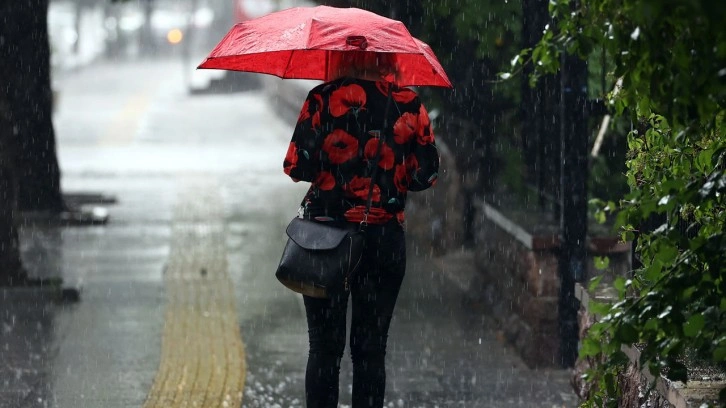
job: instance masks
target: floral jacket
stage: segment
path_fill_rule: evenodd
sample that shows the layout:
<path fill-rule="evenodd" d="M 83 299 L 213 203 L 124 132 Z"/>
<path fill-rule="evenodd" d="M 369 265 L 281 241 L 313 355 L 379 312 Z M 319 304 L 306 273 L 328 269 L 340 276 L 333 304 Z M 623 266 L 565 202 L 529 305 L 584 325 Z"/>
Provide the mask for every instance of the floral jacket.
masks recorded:
<path fill-rule="evenodd" d="M 301 204 L 307 217 L 322 221 L 333 220 L 359 222 L 363 220 L 371 179 L 373 163 L 381 138 L 384 140 L 378 164 L 379 168 L 374 183 L 372 204 L 368 219 L 370 224 L 383 224 L 395 219 L 403 225 L 407 192 L 424 190 L 434 185 L 438 176 L 439 158 L 428 114 L 414 90 L 392 86 L 392 99 L 388 112 L 388 126 L 383 130 L 389 84 L 353 78 L 341 78 L 318 86 L 310 91 L 300 113 L 284 162 L 284 172 L 294 180 L 311 182 L 311 186 Z"/>

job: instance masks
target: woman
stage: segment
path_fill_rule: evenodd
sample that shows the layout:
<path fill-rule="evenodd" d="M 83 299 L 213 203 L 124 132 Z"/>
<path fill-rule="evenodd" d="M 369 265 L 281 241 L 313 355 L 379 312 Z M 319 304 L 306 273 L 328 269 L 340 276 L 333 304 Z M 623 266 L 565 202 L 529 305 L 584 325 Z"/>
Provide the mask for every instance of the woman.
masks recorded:
<path fill-rule="evenodd" d="M 406 260 L 404 229 L 404 212 L 407 192 L 424 190 L 434 185 L 438 176 L 439 158 L 427 112 L 414 91 L 392 85 L 394 61 L 385 54 L 358 52 L 334 54 L 328 63 L 336 69 L 330 77 L 338 78 L 311 89 L 303 106 L 284 163 L 284 170 L 293 180 L 312 182 L 301 204 L 303 216 L 321 222 L 340 222 L 359 223 L 363 221 L 370 184 L 374 183 L 372 205 L 367 219 L 366 242 L 362 264 L 351 281 L 352 314 L 350 348 L 353 365 L 353 408 L 382 407 L 385 393 L 385 353 L 390 322 L 405 270 Z M 337 407 L 340 362 L 345 348 L 346 316 L 348 294 L 332 299 L 304 297 L 309 333 L 310 350 L 306 373 L 307 408 Z M 373 163 L 383 139 L 375 180 L 371 180 Z"/>

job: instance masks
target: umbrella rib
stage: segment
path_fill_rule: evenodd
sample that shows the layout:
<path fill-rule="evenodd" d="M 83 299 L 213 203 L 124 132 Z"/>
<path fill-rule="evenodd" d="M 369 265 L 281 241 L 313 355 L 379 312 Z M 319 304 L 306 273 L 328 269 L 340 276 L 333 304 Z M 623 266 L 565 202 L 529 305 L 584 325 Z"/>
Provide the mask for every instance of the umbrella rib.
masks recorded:
<path fill-rule="evenodd" d="M 296 50 L 291 50 L 291 51 L 289 55 L 287 63 L 285 64 L 285 68 L 283 72 L 281 77 L 285 78 L 284 77 L 287 73 L 290 67 L 291 61 L 292 61 L 292 57 Z"/>
<path fill-rule="evenodd" d="M 325 78 L 326 82 L 329 78 L 328 76 L 329 74 L 329 67 L 330 51 L 327 51 L 326 49 L 325 54 Z"/>

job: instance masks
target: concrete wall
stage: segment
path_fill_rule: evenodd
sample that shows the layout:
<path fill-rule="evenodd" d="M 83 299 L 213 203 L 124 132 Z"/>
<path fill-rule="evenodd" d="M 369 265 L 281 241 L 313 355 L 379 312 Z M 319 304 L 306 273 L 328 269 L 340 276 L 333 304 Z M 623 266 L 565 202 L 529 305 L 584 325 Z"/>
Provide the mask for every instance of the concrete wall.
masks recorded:
<path fill-rule="evenodd" d="M 471 289 L 484 309 L 496 319 L 506 340 L 516 349 L 526 363 L 532 367 L 559 367 L 558 305 L 560 285 L 559 268 L 559 247 L 556 227 L 548 234 L 544 228 L 538 235 L 529 231 L 541 229 L 536 225 L 519 225 L 507 217 L 504 210 L 500 211 L 486 203 L 480 202 L 478 208 L 475 262 L 479 276 L 476 286 Z M 588 275 L 604 274 L 609 277 L 605 281 L 618 274 L 625 274 L 631 268 L 629 244 L 620 244 L 614 239 L 592 239 L 588 243 Z M 610 265 L 607 271 L 595 271 L 594 256 L 609 256 Z"/>
<path fill-rule="evenodd" d="M 477 232 L 477 250 L 475 254 L 476 267 L 481 275 L 479 301 L 500 325 L 505 338 L 517 351 L 526 363 L 533 367 L 557 366 L 559 356 L 558 319 L 558 298 L 560 286 L 556 248 L 533 249 L 528 247 L 509 232 L 484 216 L 479 216 L 475 225 Z"/>

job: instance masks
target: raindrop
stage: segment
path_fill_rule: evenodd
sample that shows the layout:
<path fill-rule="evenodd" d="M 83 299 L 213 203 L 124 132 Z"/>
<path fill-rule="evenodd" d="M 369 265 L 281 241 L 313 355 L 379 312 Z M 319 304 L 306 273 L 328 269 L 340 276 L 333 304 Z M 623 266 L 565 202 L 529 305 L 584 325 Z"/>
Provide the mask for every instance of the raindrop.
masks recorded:
<path fill-rule="evenodd" d="M 639 27 L 635 27 L 637 28 L 630 34 L 631 39 L 636 40 L 639 38 L 640 33 L 640 29 Z"/>

